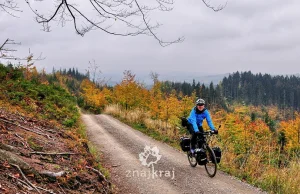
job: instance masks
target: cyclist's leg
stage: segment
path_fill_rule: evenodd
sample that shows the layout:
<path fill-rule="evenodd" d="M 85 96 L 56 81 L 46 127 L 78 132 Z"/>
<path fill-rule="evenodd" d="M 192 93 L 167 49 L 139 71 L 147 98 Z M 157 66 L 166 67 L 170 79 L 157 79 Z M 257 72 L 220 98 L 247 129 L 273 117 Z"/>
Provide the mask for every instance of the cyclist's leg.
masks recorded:
<path fill-rule="evenodd" d="M 198 148 L 201 148 L 203 143 L 204 143 L 204 136 L 202 135 L 199 136 L 200 141 L 198 146 L 200 147 Z M 203 127 L 202 126 L 198 126 L 199 132 L 203 133 L 204 131 Z"/>
<path fill-rule="evenodd" d="M 199 132 L 203 133 L 204 131 L 203 127 L 199 125 L 198 126 Z"/>
<path fill-rule="evenodd" d="M 197 139 L 197 133 L 194 132 L 192 135 L 191 140 L 191 149 L 195 150 L 195 147 Z"/>

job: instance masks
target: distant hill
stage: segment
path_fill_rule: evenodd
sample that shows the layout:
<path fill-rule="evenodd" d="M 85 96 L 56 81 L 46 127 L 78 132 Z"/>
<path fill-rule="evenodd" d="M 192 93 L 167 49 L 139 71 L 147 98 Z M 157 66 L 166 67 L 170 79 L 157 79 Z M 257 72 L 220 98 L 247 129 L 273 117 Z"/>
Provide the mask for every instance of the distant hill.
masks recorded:
<path fill-rule="evenodd" d="M 229 75 L 229 73 L 223 74 L 209 74 L 193 72 L 192 73 L 186 72 L 188 73 L 180 72 L 172 72 L 168 73 L 159 73 L 159 80 L 163 81 L 184 82 L 192 83 L 194 78 L 196 83 L 198 82 L 203 83 L 208 86 L 212 81 L 215 85 L 219 83 L 219 82 L 223 80 L 223 78 Z M 107 80 L 109 85 L 113 86 L 120 82 L 122 80 L 123 74 L 121 73 L 109 73 L 105 74 L 105 73 L 100 76 L 107 78 L 105 79 Z M 147 86 L 152 85 L 152 80 L 149 74 L 150 73 L 136 73 L 136 78 Z"/>
<path fill-rule="evenodd" d="M 196 83 L 200 82 L 201 85 L 202 83 L 207 86 L 208 86 L 212 81 L 214 85 L 216 85 L 222 81 L 224 77 L 228 77 L 231 74 L 235 74 L 234 73 L 215 74 L 196 72 L 191 72 L 171 71 L 167 73 L 158 73 L 159 75 L 159 80 L 164 81 L 179 82 L 183 82 L 192 83 L 194 78 Z M 108 85 L 113 86 L 121 82 L 121 81 L 123 77 L 123 72 L 116 72 L 112 73 L 102 73 L 100 76 L 101 79 L 105 79 L 106 80 Z M 150 88 L 153 82 L 150 76 L 150 73 L 140 72 L 136 72 L 132 71 L 136 76 L 136 78 L 139 82 L 144 83 L 147 88 Z M 300 73 L 295 74 L 283 75 L 284 76 L 291 76 L 293 75 L 297 77 L 300 77 Z M 275 76 L 277 75 L 272 75 Z"/>

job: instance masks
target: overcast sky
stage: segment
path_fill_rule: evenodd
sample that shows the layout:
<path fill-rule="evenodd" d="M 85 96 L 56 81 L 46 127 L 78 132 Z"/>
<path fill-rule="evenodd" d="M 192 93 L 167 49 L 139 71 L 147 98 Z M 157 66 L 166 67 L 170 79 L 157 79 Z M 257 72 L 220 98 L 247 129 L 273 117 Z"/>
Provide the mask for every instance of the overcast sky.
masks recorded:
<path fill-rule="evenodd" d="M 92 31 L 81 37 L 75 33 L 72 23 L 68 23 L 65 27 L 58 26 L 57 23 L 52 23 L 52 31 L 49 33 L 41 31 L 41 26 L 35 22 L 33 13 L 29 10 L 28 6 L 24 5 L 24 1 L 19 0 L 19 5 L 23 10 L 19 18 L 12 17 L 4 12 L 0 12 L 0 40 L 1 44 L 7 37 L 23 44 L 14 48 L 18 50 L 15 55 L 25 57 L 29 49 L 37 55 L 42 52 L 46 59 L 35 63 L 39 69 L 44 68 L 50 72 L 54 66 L 57 69 L 62 68 L 77 67 L 82 72 L 89 66 L 88 61 L 95 60 L 103 73 L 123 72 L 125 70 L 131 70 L 136 73 L 155 71 L 161 74 L 172 72 L 180 74 L 194 72 L 201 74 L 219 74 L 250 70 L 255 73 L 260 72 L 274 74 L 291 74 L 300 73 L 299 59 L 300 55 L 300 0 L 270 0 L 266 1 L 258 0 L 228 0 L 226 8 L 217 13 L 205 7 L 201 0 L 176 0 L 173 11 L 161 13 L 152 16 L 152 21 L 157 20 L 164 24 L 158 31 L 158 36 L 165 40 L 173 40 L 181 36 L 186 37 L 184 42 L 166 47 L 161 47 L 155 39 L 149 36 L 127 37 L 112 36 L 98 30 Z M 224 0 L 211 0 L 211 5 L 217 5 L 227 2 Z M 89 1 L 80 1 L 78 7 L 88 7 Z"/>

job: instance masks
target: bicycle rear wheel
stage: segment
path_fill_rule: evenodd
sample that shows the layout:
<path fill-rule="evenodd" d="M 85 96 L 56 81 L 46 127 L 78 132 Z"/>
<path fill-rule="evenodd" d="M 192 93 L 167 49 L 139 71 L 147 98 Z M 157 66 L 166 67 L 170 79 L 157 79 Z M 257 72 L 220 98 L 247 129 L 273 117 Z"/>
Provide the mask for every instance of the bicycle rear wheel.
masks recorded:
<path fill-rule="evenodd" d="M 194 155 L 192 155 L 192 154 L 189 150 L 187 153 L 188 160 L 190 164 L 192 167 L 196 167 L 197 163 L 197 161 Z"/>
<path fill-rule="evenodd" d="M 217 169 L 217 162 L 216 157 L 212 149 L 207 145 L 206 149 L 207 163 L 205 164 L 205 168 L 207 173 L 210 177 L 214 177 L 216 175 Z"/>

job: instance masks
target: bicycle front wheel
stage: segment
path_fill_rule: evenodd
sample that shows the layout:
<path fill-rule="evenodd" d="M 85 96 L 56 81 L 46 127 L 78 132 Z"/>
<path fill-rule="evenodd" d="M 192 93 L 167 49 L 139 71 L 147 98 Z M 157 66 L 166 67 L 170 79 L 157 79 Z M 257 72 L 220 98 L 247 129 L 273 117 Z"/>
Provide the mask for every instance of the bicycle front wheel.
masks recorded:
<path fill-rule="evenodd" d="M 216 157 L 212 149 L 207 145 L 206 150 L 207 163 L 205 164 L 205 168 L 207 173 L 209 176 L 210 177 L 214 177 L 216 175 L 217 169 L 217 162 Z"/>
<path fill-rule="evenodd" d="M 187 153 L 188 160 L 190 164 L 192 167 L 196 167 L 197 163 L 197 161 L 194 155 L 189 151 Z"/>

